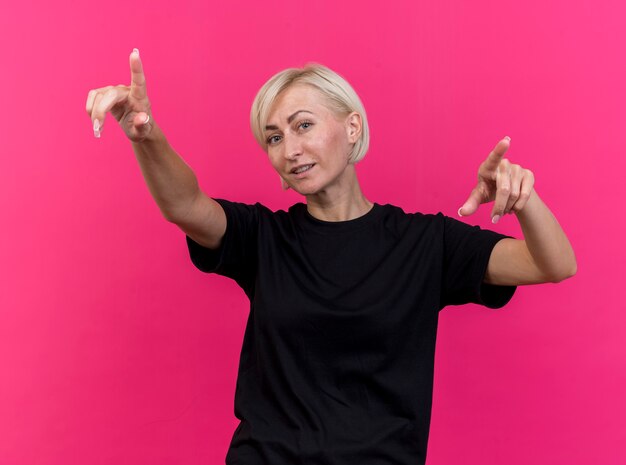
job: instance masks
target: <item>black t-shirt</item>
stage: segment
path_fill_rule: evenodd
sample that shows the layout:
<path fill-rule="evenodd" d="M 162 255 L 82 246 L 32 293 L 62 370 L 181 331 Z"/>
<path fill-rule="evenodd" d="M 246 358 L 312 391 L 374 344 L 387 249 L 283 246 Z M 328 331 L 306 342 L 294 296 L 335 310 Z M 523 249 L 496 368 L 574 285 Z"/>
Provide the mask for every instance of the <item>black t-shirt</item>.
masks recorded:
<path fill-rule="evenodd" d="M 502 307 L 512 296 L 516 287 L 491 286 L 482 282 L 493 246 L 505 236 L 437 214 L 406 213 L 396 206 L 376 204 L 365 216 L 342 222 L 324 222 L 311 216 L 302 202 L 284 211 L 273 212 L 260 204 L 249 205 L 216 199 L 226 211 L 227 229 L 219 250 L 206 249 L 187 237 L 191 260 L 201 271 L 218 273 L 236 280 L 250 299 L 251 304 L 241 354 L 235 397 L 235 416 L 240 420 L 226 457 L 227 465 L 413 465 L 425 463 L 431 412 L 434 360 L 438 313 L 444 306 L 473 302 L 492 308 Z"/>

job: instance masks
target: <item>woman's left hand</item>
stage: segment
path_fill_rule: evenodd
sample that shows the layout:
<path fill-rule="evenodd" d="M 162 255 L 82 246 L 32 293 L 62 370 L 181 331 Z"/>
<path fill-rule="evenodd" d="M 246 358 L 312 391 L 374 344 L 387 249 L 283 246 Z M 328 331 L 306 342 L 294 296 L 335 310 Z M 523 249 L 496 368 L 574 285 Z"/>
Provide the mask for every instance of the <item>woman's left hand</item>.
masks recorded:
<path fill-rule="evenodd" d="M 503 157 L 510 145 L 510 138 L 505 136 L 495 147 L 484 162 L 480 165 L 478 173 L 478 182 L 465 203 L 458 212 L 461 217 L 473 214 L 478 208 L 480 204 L 487 203 L 495 200 L 491 214 L 492 222 L 497 223 L 504 214 L 521 211 L 526 204 L 532 192 L 534 184 L 534 174 L 529 170 L 523 168 L 519 165 L 513 164 L 507 159 Z"/>

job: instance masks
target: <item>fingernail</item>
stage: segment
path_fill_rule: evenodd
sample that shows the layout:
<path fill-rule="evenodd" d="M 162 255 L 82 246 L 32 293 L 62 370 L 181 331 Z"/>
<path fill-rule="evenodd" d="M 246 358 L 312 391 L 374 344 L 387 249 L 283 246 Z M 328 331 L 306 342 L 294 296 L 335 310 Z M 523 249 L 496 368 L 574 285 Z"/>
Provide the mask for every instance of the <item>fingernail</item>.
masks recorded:
<path fill-rule="evenodd" d="M 464 207 L 462 207 L 458 209 L 458 212 L 457 212 L 460 217 L 464 216 L 461 214 L 461 209 Z"/>
<path fill-rule="evenodd" d="M 139 56 L 139 50 L 136 48 L 134 48 L 133 51 L 134 52 Z"/>
<path fill-rule="evenodd" d="M 495 224 L 497 224 L 501 217 L 500 215 L 495 215 L 492 219 L 492 223 Z"/>
<path fill-rule="evenodd" d="M 505 136 L 504 140 L 505 139 L 509 141 L 512 139 L 508 136 Z"/>
<path fill-rule="evenodd" d="M 98 119 L 97 119 L 95 120 L 94 121 L 93 128 L 94 132 L 94 136 L 97 138 L 100 138 L 101 133 L 100 128 L 100 123 Z"/>
<path fill-rule="evenodd" d="M 147 113 L 146 116 L 145 121 L 143 121 L 143 123 L 144 125 L 148 123 L 150 119 L 150 117 Z"/>

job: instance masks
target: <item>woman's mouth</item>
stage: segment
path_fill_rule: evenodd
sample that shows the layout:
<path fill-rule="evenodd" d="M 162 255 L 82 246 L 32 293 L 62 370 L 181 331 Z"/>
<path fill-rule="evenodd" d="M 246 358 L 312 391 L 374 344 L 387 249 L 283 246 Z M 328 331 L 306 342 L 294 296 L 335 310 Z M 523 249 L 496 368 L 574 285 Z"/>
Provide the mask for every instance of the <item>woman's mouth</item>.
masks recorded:
<path fill-rule="evenodd" d="M 311 169 L 315 164 L 316 163 L 312 163 L 312 164 L 301 165 L 293 169 L 291 172 L 297 176 L 301 174 L 305 173 Z"/>

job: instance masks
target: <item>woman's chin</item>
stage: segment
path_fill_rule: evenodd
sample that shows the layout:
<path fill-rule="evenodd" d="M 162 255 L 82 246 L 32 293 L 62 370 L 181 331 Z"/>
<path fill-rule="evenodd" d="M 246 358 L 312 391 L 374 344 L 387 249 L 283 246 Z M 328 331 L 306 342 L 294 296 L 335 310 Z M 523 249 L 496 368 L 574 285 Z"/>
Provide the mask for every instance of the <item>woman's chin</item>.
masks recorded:
<path fill-rule="evenodd" d="M 291 189 L 298 193 L 305 196 L 315 195 L 320 191 L 319 186 L 315 185 L 311 183 L 296 183 L 296 185 L 290 185 Z"/>
<path fill-rule="evenodd" d="M 292 190 L 293 190 L 297 193 L 304 196 L 309 196 L 314 195 L 318 192 L 316 190 L 308 189 L 302 189 L 292 188 Z"/>

